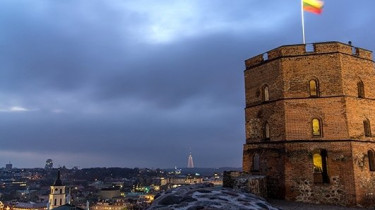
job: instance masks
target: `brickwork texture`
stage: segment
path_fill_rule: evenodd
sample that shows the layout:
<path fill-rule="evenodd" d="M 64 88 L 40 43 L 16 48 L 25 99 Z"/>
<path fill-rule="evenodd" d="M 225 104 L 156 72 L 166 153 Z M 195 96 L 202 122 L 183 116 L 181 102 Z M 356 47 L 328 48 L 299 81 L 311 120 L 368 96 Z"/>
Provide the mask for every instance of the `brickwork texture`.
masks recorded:
<path fill-rule="evenodd" d="M 246 68 L 244 72 L 246 100 L 245 116 L 246 140 L 243 149 L 243 170 L 254 175 L 263 175 L 267 177 L 267 191 L 269 197 L 313 203 L 319 203 L 349 206 L 375 206 L 375 172 L 370 167 L 369 149 L 375 151 L 375 67 L 371 51 L 346 44 L 337 42 L 313 43 L 307 51 L 306 45 L 296 45 L 282 46 L 261 55 L 256 56 L 245 61 Z M 364 121 L 368 122 L 368 127 L 366 132 Z M 310 81 L 315 81 L 315 87 L 311 86 Z M 320 123 L 314 125 L 314 118 Z"/>

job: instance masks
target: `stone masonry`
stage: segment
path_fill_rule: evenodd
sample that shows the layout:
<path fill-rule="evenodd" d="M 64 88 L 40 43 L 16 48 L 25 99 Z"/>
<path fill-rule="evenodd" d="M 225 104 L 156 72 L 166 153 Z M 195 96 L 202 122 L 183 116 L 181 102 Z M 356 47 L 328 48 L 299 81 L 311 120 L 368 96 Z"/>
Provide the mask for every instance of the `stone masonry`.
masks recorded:
<path fill-rule="evenodd" d="M 369 154 L 375 151 L 375 132 L 375 69 L 371 51 L 338 42 L 325 42 L 309 45 L 294 45 L 282 46 L 265 53 L 246 60 L 245 81 L 246 105 L 245 112 L 246 142 L 243 148 L 243 171 L 253 175 L 263 175 L 267 177 L 267 191 L 269 197 L 313 203 L 320 203 L 350 206 L 360 205 L 365 206 L 375 205 L 375 166 L 369 164 L 375 158 Z"/>

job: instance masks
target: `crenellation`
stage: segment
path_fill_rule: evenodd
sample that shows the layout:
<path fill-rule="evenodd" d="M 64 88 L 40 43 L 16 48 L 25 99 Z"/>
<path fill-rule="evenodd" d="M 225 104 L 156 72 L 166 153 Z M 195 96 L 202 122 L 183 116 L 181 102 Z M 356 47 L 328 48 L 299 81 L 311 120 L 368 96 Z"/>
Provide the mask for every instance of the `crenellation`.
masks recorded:
<path fill-rule="evenodd" d="M 305 56 L 322 54 L 333 53 L 338 53 L 356 56 L 356 57 L 365 59 L 372 60 L 372 52 L 368 50 L 356 47 L 351 45 L 338 42 L 323 42 L 319 43 L 304 44 L 292 45 L 288 45 L 279 47 L 246 60 L 245 62 L 246 70 L 247 70 L 262 64 L 264 62 L 283 57 L 289 57 L 300 56 L 305 55 Z"/>
<path fill-rule="evenodd" d="M 251 67 L 259 64 L 263 62 L 263 54 L 261 54 L 259 55 L 246 60 L 245 63 L 246 69 L 247 69 Z"/>
<path fill-rule="evenodd" d="M 373 56 L 371 51 L 359 48 L 356 48 L 358 52 L 358 56 L 365 59 L 372 60 Z"/>

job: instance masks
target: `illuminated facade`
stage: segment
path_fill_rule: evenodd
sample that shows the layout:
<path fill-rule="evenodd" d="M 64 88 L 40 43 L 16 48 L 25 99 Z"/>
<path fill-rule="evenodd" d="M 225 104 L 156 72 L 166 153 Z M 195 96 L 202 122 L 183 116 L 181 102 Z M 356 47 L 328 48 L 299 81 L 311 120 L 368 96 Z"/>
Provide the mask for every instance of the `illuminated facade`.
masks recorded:
<path fill-rule="evenodd" d="M 62 182 L 60 178 L 60 171 L 58 171 L 57 178 L 53 185 L 51 186 L 50 186 L 49 205 L 49 209 L 52 209 L 66 204 L 66 196 L 65 187 Z"/>

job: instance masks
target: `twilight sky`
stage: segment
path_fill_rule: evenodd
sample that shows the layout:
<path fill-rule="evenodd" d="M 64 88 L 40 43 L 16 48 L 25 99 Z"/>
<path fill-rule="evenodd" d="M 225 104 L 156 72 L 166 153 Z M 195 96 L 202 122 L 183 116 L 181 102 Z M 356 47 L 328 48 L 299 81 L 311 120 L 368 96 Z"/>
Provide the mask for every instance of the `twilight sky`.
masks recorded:
<path fill-rule="evenodd" d="M 240 167 L 242 163 L 242 147 L 245 142 L 244 119 L 244 95 L 243 72 L 245 59 L 285 44 L 298 44 L 302 42 L 301 32 L 300 1 L 294 0 L 108 0 L 0 0 L 0 168 L 10 161 L 16 167 L 43 167 L 47 158 L 53 159 L 55 166 L 77 167 L 81 168 L 103 166 L 170 168 L 175 166 L 186 167 L 188 154 L 192 151 L 195 167 L 216 167 L 227 166 Z M 307 42 L 337 41 L 346 42 L 351 40 L 354 46 L 375 50 L 375 0 L 326 0 L 323 15 L 305 14 L 306 34 Z"/>

